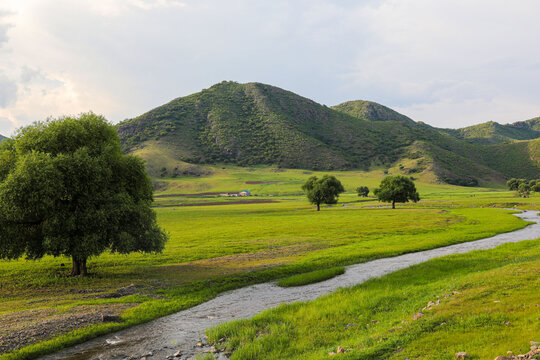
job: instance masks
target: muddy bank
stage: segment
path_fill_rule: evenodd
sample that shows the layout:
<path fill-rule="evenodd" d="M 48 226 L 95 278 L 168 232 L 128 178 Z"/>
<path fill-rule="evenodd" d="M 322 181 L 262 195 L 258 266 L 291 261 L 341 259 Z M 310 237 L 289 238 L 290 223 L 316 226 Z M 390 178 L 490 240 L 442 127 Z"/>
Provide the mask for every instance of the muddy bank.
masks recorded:
<path fill-rule="evenodd" d="M 34 343 L 46 340 L 55 336 L 92 325 L 119 319 L 119 315 L 125 310 L 137 304 L 107 304 L 109 305 L 80 306 L 76 306 L 66 311 L 61 311 L 53 309 L 36 309 L 13 312 L 13 313 L 2 314 L 0 325 L 0 354 L 6 352 L 16 350 Z"/>

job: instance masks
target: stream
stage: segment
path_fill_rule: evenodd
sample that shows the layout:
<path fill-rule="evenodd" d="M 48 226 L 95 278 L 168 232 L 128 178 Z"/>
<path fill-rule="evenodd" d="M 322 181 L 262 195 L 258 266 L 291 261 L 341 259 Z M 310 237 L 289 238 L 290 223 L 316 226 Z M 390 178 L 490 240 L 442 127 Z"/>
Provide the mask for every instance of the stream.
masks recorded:
<path fill-rule="evenodd" d="M 248 318 L 279 304 L 310 300 L 335 291 L 341 287 L 353 286 L 374 277 L 378 277 L 434 258 L 452 254 L 465 253 L 470 251 L 493 248 L 501 244 L 535 239 L 540 237 L 540 218 L 537 211 L 525 211 L 515 215 L 527 221 L 536 222 L 522 229 L 479 240 L 387 258 L 380 259 L 347 267 L 344 274 L 325 281 L 300 287 L 282 288 L 272 283 L 264 283 L 233 290 L 192 308 L 133 327 L 94 339 L 41 358 L 43 360 L 87 360 L 138 359 L 145 357 L 149 360 L 171 358 L 176 351 L 181 350 L 182 354 L 181 359 L 191 359 L 204 350 L 208 351 L 208 347 L 196 347 L 196 343 L 204 334 L 206 329 L 231 320 Z"/>

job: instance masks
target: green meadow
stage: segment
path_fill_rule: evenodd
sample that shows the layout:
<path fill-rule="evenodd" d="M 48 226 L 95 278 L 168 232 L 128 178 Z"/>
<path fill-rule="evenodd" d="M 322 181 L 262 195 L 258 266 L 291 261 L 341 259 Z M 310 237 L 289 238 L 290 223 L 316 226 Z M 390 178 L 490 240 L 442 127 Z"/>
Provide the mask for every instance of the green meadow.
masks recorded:
<path fill-rule="evenodd" d="M 492 250 L 449 256 L 429 261 L 350 288 L 346 288 L 313 301 L 280 306 L 262 313 L 250 319 L 226 323 L 207 331 L 210 341 L 227 338 L 219 347 L 233 350 L 231 359 L 326 359 L 340 347 L 346 351 L 335 355 L 336 359 L 454 359 L 457 352 L 467 352 L 470 359 L 493 359 L 512 351 L 515 355 L 528 353 L 531 341 L 540 341 L 540 297 L 538 290 L 540 283 L 540 240 L 504 245 Z M 426 309 L 430 301 L 434 304 Z M 421 312 L 422 316 L 412 317 Z"/>
<path fill-rule="evenodd" d="M 197 177 L 160 178 L 156 180 L 157 192 L 155 202 L 159 223 L 171 236 L 162 254 L 104 254 L 88 261 L 89 277 L 69 277 L 70 259 L 47 257 L 37 261 L 0 261 L 0 317 L 14 319 L 11 325 L 0 324 L 0 334 L 18 330 L 26 324 L 16 316 L 32 313 L 37 319 L 50 320 L 82 310 L 92 312 L 113 311 L 122 316 L 123 322 L 107 323 L 90 321 L 75 329 L 67 329 L 27 343 L 17 351 L 1 354 L 0 359 L 30 359 L 89 338 L 143 322 L 190 307 L 216 296 L 221 292 L 259 282 L 271 281 L 292 277 L 292 285 L 316 281 L 335 275 L 336 268 L 356 263 L 483 238 L 525 227 L 526 222 L 497 207 L 512 207 L 540 209 L 540 196 L 533 195 L 528 199 L 517 198 L 514 193 L 495 188 L 470 188 L 424 183 L 416 183 L 422 200 L 416 204 L 400 204 L 393 210 L 371 198 L 359 198 L 353 191 L 358 186 L 368 186 L 372 191 L 385 174 L 381 171 L 361 172 L 330 172 L 343 182 L 346 190 L 336 205 L 322 207 L 319 213 L 307 202 L 300 189 L 301 184 L 310 176 L 324 173 L 268 167 L 243 168 L 224 166 L 207 168 L 209 175 Z M 249 354 L 261 345 L 250 334 L 258 329 L 258 323 L 246 323 L 246 333 L 230 324 L 211 333 L 229 332 L 230 346 L 238 349 L 238 354 Z M 411 297 L 408 308 L 397 307 L 401 314 L 434 295 L 446 280 L 431 278 L 434 273 L 420 280 L 427 286 L 421 292 L 425 296 Z M 301 341 L 297 352 L 284 355 L 304 354 L 310 346 L 319 346 L 317 354 L 325 354 L 340 341 L 330 332 L 327 340 L 319 339 L 312 343 Z M 472 264 L 448 273 L 453 282 L 476 273 Z M 216 195 L 222 192 L 237 192 L 248 189 L 254 195 L 248 198 L 232 198 Z M 386 299 L 381 291 L 381 308 L 389 309 L 394 302 Z M 481 256 L 499 260 L 497 251 Z M 268 319 L 270 328 L 281 331 L 280 322 L 273 324 Z M 121 296 L 114 295 L 122 288 L 132 289 Z M 289 311 L 287 307 L 279 307 L 282 315 Z M 268 345 L 280 340 L 269 337 Z M 515 245 L 526 254 L 525 245 Z M 276 358 L 276 353 L 268 353 L 267 358 Z M 361 337 L 354 344 L 366 343 Z M 490 259 L 489 264 L 501 262 Z M 470 263 L 476 261 L 471 254 Z"/>

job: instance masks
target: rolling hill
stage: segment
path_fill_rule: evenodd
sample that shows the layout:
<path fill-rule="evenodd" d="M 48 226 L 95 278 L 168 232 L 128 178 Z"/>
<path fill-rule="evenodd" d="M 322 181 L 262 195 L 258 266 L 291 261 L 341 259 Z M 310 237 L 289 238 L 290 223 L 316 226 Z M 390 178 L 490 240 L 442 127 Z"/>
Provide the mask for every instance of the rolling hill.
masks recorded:
<path fill-rule="evenodd" d="M 495 126 L 497 136 L 506 136 L 508 141 L 479 141 L 484 134 L 480 129 L 467 131 L 439 129 L 417 122 L 382 105 L 367 101 L 349 101 L 331 108 L 277 87 L 258 83 L 222 82 L 200 92 L 176 99 L 137 117 L 118 124 L 117 128 L 125 151 L 135 153 L 146 159 L 152 176 L 197 173 L 204 171 L 200 164 L 228 163 L 243 166 L 262 164 L 291 168 L 323 170 L 386 168 L 392 173 L 402 173 L 428 181 L 473 186 L 479 184 L 500 184 L 510 177 L 536 178 L 540 176 L 538 141 L 517 141 L 524 139 L 532 139 L 538 125 L 534 120 L 503 126 L 504 131 Z"/>
<path fill-rule="evenodd" d="M 472 142 L 482 144 L 493 144 L 507 142 L 513 142 L 517 140 L 530 140 L 540 137 L 540 118 L 535 118 L 529 120 L 503 125 L 492 121 L 464 128 L 460 129 L 441 129 L 441 130 L 459 138 Z"/>

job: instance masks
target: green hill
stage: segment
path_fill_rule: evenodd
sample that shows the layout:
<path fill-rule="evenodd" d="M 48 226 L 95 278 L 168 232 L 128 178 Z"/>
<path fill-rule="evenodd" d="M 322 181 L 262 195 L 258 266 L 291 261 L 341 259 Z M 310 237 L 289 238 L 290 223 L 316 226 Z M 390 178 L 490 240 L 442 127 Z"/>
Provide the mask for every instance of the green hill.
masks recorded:
<path fill-rule="evenodd" d="M 503 125 L 492 121 L 464 128 L 460 129 L 442 129 L 446 132 L 457 137 L 471 142 L 483 144 L 493 144 L 507 142 L 513 142 L 517 140 L 528 140 L 535 139 L 540 137 L 540 118 L 536 118 L 525 121 L 522 121 L 511 124 Z"/>
<path fill-rule="evenodd" d="M 7 138 L 6 137 L 0 134 L 0 143 L 3 139 Z"/>
<path fill-rule="evenodd" d="M 243 166 L 263 164 L 292 168 L 323 170 L 369 169 L 376 167 L 386 168 L 392 173 L 403 173 L 432 182 L 441 181 L 461 185 L 502 183 L 508 177 L 540 177 L 540 169 L 531 152 L 537 148 L 524 143 L 485 145 L 469 141 L 450 131 L 437 129 L 422 123 L 417 123 L 407 117 L 379 104 L 366 101 L 351 101 L 330 108 L 288 91 L 268 85 L 257 83 L 222 82 L 195 94 L 175 99 L 140 116 L 120 123 L 117 127 L 125 151 L 136 153 L 145 158 L 152 175 L 199 174 L 204 171 L 200 164 L 228 163 Z M 523 129 L 534 131 L 532 123 L 524 122 Z"/>

